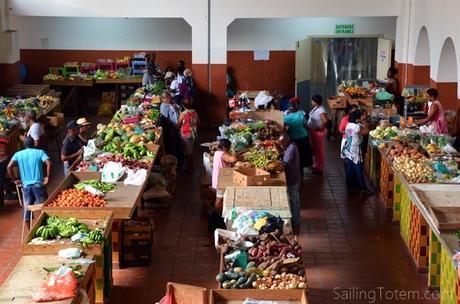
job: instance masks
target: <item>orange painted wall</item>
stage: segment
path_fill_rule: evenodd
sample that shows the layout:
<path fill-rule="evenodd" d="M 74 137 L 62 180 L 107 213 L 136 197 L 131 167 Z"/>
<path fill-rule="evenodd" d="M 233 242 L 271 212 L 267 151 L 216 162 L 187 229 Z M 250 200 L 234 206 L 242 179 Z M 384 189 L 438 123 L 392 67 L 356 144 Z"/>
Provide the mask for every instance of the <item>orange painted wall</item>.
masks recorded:
<path fill-rule="evenodd" d="M 398 78 L 400 82 L 402 87 L 409 85 L 426 85 L 430 83 L 430 66 L 415 66 L 411 64 L 407 64 L 395 62 L 395 67 L 399 70 Z M 405 77 L 407 72 L 407 80 Z"/>
<path fill-rule="evenodd" d="M 131 56 L 135 53 L 141 52 L 143 51 L 119 51 L 97 50 L 42 50 L 22 49 L 20 52 L 21 63 L 25 64 L 27 69 L 27 75 L 26 82 L 31 83 L 42 83 L 42 76 L 47 73 L 50 66 L 60 66 L 67 61 L 94 62 L 98 59 L 105 58 L 114 58 L 126 56 Z M 157 61 L 163 69 L 169 65 L 175 68 L 177 64 L 177 60 L 181 59 L 185 61 L 187 66 L 191 66 L 191 51 L 152 51 L 156 53 Z"/>
<path fill-rule="evenodd" d="M 3 94 L 6 90 L 7 89 L 12 86 L 19 82 L 20 75 L 19 68 L 20 65 L 19 62 L 12 64 L 0 64 L 0 94 Z"/>
<path fill-rule="evenodd" d="M 278 89 L 284 94 L 289 95 L 294 95 L 295 91 L 295 51 L 270 51 L 270 60 L 266 61 L 254 61 L 254 56 L 253 51 L 229 51 L 227 57 L 227 62 L 229 70 L 233 72 L 233 76 L 236 90 L 267 90 L 271 91 Z"/>

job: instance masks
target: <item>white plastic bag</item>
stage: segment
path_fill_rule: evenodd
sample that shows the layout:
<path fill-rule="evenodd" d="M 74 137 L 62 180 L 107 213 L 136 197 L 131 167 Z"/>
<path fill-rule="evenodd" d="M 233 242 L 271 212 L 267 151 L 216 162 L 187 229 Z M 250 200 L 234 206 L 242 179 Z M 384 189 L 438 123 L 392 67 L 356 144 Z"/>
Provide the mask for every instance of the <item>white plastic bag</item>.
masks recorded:
<path fill-rule="evenodd" d="M 129 169 L 128 168 L 126 180 L 125 178 L 124 183 L 126 185 L 131 185 L 140 186 L 143 184 L 147 177 L 147 170 L 145 169 L 140 169 L 136 171 Z"/>
<path fill-rule="evenodd" d="M 117 182 L 124 174 L 126 172 L 121 163 L 111 162 L 107 162 L 104 166 L 102 170 L 101 179 L 102 182 L 113 183 Z"/>
<path fill-rule="evenodd" d="M 91 159 L 93 156 L 98 154 L 98 152 L 99 152 L 93 139 L 89 139 L 87 144 L 88 145 L 84 146 L 84 151 L 83 158 L 86 160 Z"/>
<path fill-rule="evenodd" d="M 103 197 L 106 195 L 101 191 L 97 189 L 90 185 L 85 185 L 84 188 L 84 190 L 94 195 L 94 196 Z"/>
<path fill-rule="evenodd" d="M 58 252 L 58 256 L 62 258 L 73 259 L 80 258 L 82 252 L 80 249 L 76 248 L 66 248 L 68 249 L 63 249 Z"/>

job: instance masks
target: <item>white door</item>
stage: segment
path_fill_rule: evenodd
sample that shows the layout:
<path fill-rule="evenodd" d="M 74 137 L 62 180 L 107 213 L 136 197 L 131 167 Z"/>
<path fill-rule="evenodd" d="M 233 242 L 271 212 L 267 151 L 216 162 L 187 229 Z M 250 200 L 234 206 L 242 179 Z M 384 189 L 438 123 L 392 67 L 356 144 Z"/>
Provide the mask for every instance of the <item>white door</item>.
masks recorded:
<path fill-rule="evenodd" d="M 392 40 L 382 38 L 378 38 L 377 59 L 377 73 L 376 78 L 379 80 L 386 80 L 388 70 L 391 65 L 392 45 Z"/>
<path fill-rule="evenodd" d="M 295 76 L 296 82 L 295 87 L 296 91 L 296 95 L 301 99 L 302 103 L 308 102 L 310 87 L 311 55 L 311 38 L 307 38 L 296 42 L 296 63 Z"/>

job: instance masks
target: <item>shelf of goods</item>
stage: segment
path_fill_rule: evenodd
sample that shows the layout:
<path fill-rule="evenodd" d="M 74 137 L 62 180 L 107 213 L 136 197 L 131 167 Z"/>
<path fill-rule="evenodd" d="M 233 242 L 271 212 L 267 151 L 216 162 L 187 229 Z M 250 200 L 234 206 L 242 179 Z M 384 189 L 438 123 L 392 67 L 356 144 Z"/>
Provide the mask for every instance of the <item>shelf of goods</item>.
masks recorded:
<path fill-rule="evenodd" d="M 28 256 L 40 257 L 46 255 L 57 256 L 59 250 L 70 248 L 78 248 L 88 257 L 92 257 L 95 261 L 95 274 L 94 279 L 95 285 L 94 289 L 96 303 L 103 303 L 105 298 L 110 294 L 112 283 L 112 229 L 113 213 L 109 211 L 99 210 L 83 210 L 44 210 L 35 223 L 29 234 L 22 244 L 22 253 L 25 257 Z M 73 241 L 70 239 L 79 233 L 87 233 L 89 238 L 83 238 L 78 241 Z M 100 231 L 101 236 L 96 239 L 92 237 L 92 231 Z"/>
<path fill-rule="evenodd" d="M 424 94 L 427 89 L 429 89 L 429 85 L 419 85 L 417 86 L 409 86 L 404 88 L 402 94 L 404 98 L 404 118 L 412 117 L 415 119 L 419 119 L 427 117 L 428 105 L 428 101 Z"/>
<path fill-rule="evenodd" d="M 445 140 L 437 136 L 432 136 L 432 143 L 427 145 L 416 143 L 402 139 L 403 145 L 391 141 L 385 145 L 380 143 L 378 150 L 380 157 L 374 157 L 369 166 L 377 168 L 376 161 L 380 158 L 380 174 L 379 178 L 380 196 L 385 207 L 389 212 L 393 222 L 399 224 L 401 236 L 415 264 L 419 271 L 428 273 L 427 278 L 428 287 L 432 290 L 440 290 L 442 304 L 460 302 L 460 291 L 457 287 L 460 281 L 457 269 L 457 262 L 453 256 L 460 250 L 459 241 L 455 233 L 460 227 L 460 188 L 453 178 L 449 184 L 443 178 L 439 179 L 439 174 L 435 165 L 431 168 L 423 164 L 441 163 L 444 158 L 450 158 L 446 155 L 442 157 L 432 152 L 444 153 L 436 148 L 434 143 Z M 370 149 L 376 149 L 369 140 Z M 412 173 L 413 169 L 419 173 Z M 424 183 L 416 183 L 420 180 Z"/>
<path fill-rule="evenodd" d="M 54 255 L 40 255 L 28 256 L 26 255 L 21 257 L 14 269 L 0 288 L 0 302 L 19 304 L 33 303 L 32 299 L 35 292 L 38 289 L 44 284 L 48 272 L 43 268 L 51 269 L 58 268 L 64 264 L 70 266 L 76 263 L 72 260 L 64 259 Z M 78 288 L 74 297 L 65 300 L 48 302 L 49 303 L 69 304 L 98 303 L 95 299 L 96 295 L 96 286 L 98 282 L 95 278 L 97 271 L 94 263 L 90 264 L 81 264 L 78 271 L 83 275 L 78 280 Z M 91 259 L 94 258 L 90 255 L 84 258 Z"/>
<path fill-rule="evenodd" d="M 71 187 L 78 182 L 92 180 L 100 180 L 103 167 L 110 162 L 119 163 L 125 168 L 136 172 L 140 169 L 145 169 L 147 173 L 151 172 L 161 147 L 162 137 L 162 129 L 157 124 L 159 117 L 159 110 L 149 102 L 145 101 L 141 98 L 130 98 L 129 105 L 124 107 L 117 111 L 109 124 L 105 125 L 99 124 L 97 128 L 97 133 L 94 139 L 96 145 L 103 153 L 91 156 L 82 160 L 78 160 L 71 169 L 71 173 L 51 196 L 44 206 L 44 210 L 90 210 L 99 209 L 113 212 L 112 241 L 113 250 L 112 255 L 115 266 L 120 266 L 121 258 L 122 227 L 124 222 L 130 220 L 135 214 L 136 208 L 141 206 L 142 195 L 148 183 L 148 177 L 139 185 L 126 185 L 124 176 L 114 184 L 116 189 L 107 193 L 100 207 L 84 207 L 76 206 L 62 207 L 52 203 L 60 192 Z"/>

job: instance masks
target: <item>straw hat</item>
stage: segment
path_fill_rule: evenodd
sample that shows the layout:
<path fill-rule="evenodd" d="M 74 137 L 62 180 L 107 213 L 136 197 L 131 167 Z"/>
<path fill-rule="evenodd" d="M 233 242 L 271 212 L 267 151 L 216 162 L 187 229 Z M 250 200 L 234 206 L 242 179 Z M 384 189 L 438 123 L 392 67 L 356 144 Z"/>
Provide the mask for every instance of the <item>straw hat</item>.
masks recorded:
<path fill-rule="evenodd" d="M 91 123 L 86 120 L 88 119 L 84 118 L 79 118 L 76 123 L 81 127 L 91 125 Z"/>
<path fill-rule="evenodd" d="M 175 74 L 172 72 L 168 71 L 165 75 L 165 79 L 171 78 L 175 78 Z"/>
<path fill-rule="evenodd" d="M 191 70 L 187 68 L 187 69 L 184 70 L 184 76 L 189 77 L 193 76 L 192 75 L 192 71 Z"/>

